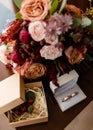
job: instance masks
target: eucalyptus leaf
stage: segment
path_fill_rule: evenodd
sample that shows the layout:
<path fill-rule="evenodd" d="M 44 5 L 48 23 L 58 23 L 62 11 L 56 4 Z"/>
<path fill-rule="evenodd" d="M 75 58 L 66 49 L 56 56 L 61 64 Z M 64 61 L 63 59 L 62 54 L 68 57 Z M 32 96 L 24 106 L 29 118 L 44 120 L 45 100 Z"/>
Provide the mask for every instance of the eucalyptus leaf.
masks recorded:
<path fill-rule="evenodd" d="M 16 19 L 22 19 L 22 16 L 19 11 L 18 13 L 17 11 L 16 15 Z"/>
<path fill-rule="evenodd" d="M 52 14 L 57 10 L 58 4 L 58 0 L 54 0 L 52 3 L 50 11 L 50 14 Z"/>
<path fill-rule="evenodd" d="M 14 4 L 20 9 L 22 1 L 23 0 L 13 0 Z"/>
<path fill-rule="evenodd" d="M 81 19 L 73 17 L 73 23 L 72 28 L 75 28 L 81 25 L 82 22 Z"/>
<path fill-rule="evenodd" d="M 63 0 L 59 10 L 59 15 L 61 13 L 67 3 L 67 0 Z"/>
<path fill-rule="evenodd" d="M 91 25 L 92 22 L 88 17 L 84 16 L 82 18 L 82 24 L 81 22 L 82 27 L 87 27 L 87 26 Z"/>

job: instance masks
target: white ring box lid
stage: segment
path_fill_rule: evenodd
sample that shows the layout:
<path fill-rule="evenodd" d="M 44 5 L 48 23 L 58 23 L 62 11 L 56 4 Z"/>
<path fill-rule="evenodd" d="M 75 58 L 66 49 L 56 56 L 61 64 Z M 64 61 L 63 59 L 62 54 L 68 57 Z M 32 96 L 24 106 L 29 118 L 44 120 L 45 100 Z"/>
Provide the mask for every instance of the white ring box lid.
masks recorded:
<path fill-rule="evenodd" d="M 18 73 L 16 73 L 12 75 L 5 79 L 1 81 L 0 82 L 0 114 L 4 113 L 10 110 L 23 103 L 25 99 L 24 83 L 23 79 L 22 79 Z"/>
<path fill-rule="evenodd" d="M 57 89 L 58 89 L 64 85 L 69 82 L 70 84 L 70 81 L 72 85 L 71 85 L 72 87 L 75 83 L 76 84 L 77 81 L 79 76 L 77 72 L 74 70 L 70 71 L 69 73 L 65 73 L 65 74 L 59 77 L 58 77 L 57 81 L 58 79 L 58 83 L 60 87 L 55 86 L 52 82 L 51 80 L 50 83 L 50 88 L 54 94 L 56 93 Z"/>

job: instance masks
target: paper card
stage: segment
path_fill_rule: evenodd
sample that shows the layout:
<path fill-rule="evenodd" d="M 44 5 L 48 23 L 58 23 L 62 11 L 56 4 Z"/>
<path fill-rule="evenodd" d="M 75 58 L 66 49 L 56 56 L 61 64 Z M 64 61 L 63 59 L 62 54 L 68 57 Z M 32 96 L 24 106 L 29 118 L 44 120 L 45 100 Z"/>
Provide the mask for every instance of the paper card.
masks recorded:
<path fill-rule="evenodd" d="M 59 105 L 59 106 L 63 112 L 72 107 L 73 106 L 86 98 L 86 95 L 84 93 L 77 84 L 74 84 L 72 87 L 71 84 L 67 83 L 69 84 L 66 84 L 61 87 L 59 88 L 61 89 L 57 89 L 57 90 L 54 96 L 55 96 L 55 98 L 57 101 Z"/>

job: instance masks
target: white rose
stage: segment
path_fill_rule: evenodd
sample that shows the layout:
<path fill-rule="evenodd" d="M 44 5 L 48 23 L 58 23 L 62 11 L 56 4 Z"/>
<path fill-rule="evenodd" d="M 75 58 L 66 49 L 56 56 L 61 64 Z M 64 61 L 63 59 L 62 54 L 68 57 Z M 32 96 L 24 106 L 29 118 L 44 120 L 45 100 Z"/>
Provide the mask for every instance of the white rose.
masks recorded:
<path fill-rule="evenodd" d="M 45 47 L 44 45 L 40 51 L 41 57 L 44 57 L 46 59 L 53 60 L 61 56 L 62 56 L 62 48 L 59 48 L 52 45 L 48 46 L 45 45 Z"/>
<path fill-rule="evenodd" d="M 46 24 L 44 22 L 36 21 L 37 22 L 33 22 L 29 24 L 28 30 L 31 35 L 31 36 L 33 39 L 34 40 L 38 42 L 44 39 L 45 35 L 45 28 Z"/>

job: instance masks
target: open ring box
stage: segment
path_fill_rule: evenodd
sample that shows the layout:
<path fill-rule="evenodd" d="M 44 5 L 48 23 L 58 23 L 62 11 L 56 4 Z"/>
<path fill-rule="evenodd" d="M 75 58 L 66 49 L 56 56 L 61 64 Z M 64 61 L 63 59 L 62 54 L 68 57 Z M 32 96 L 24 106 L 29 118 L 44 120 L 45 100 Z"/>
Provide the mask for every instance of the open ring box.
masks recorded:
<path fill-rule="evenodd" d="M 0 114 L 5 113 L 6 113 L 7 116 L 9 120 L 9 125 L 13 127 L 17 127 L 24 126 L 28 125 L 33 124 L 44 122 L 47 122 L 48 120 L 48 113 L 46 100 L 44 91 L 43 87 L 42 82 L 36 82 L 24 84 L 24 82 L 23 80 L 18 73 L 16 73 L 5 79 L 0 82 Z M 22 116 L 23 118 L 23 113 L 21 116 L 17 116 L 13 111 L 15 108 L 21 105 L 25 102 L 26 98 L 25 99 L 26 90 L 33 91 L 35 92 L 35 100 L 33 104 L 33 109 L 32 113 L 27 114 L 27 111 L 26 113 L 26 117 L 25 115 L 23 119 Z"/>
<path fill-rule="evenodd" d="M 55 86 L 52 82 L 51 80 L 50 85 L 50 89 L 51 89 L 58 104 L 60 108 L 63 112 L 72 107 L 73 106 L 86 98 L 86 96 L 77 83 L 78 79 L 79 76 L 75 70 L 74 70 L 70 71 L 70 72 L 63 75 L 59 77 L 58 78 L 59 87 Z"/>

